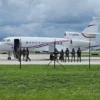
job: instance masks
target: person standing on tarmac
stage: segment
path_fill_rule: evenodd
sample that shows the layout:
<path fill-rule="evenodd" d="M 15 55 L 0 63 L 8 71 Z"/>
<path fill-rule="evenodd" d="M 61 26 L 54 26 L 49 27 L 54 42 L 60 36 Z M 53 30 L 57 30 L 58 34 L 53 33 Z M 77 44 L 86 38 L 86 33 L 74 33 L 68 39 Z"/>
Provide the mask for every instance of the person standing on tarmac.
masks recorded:
<path fill-rule="evenodd" d="M 22 52 L 20 48 L 19 47 L 16 53 L 17 58 L 18 56 L 17 60 L 18 58 L 18 61 L 21 61 L 21 58 Z"/>
<path fill-rule="evenodd" d="M 74 47 L 71 52 L 72 57 L 71 58 L 71 63 L 73 60 L 74 57 L 74 63 L 75 61 L 75 52 Z"/>
<path fill-rule="evenodd" d="M 82 49 L 78 48 L 77 53 L 77 62 L 80 61 L 81 63 L 81 50 Z"/>
<path fill-rule="evenodd" d="M 63 48 L 60 53 L 61 62 L 64 61 L 64 53 Z"/>
<path fill-rule="evenodd" d="M 65 63 L 67 58 L 68 58 L 68 63 L 69 61 L 69 50 L 68 47 L 65 51 Z"/>
<path fill-rule="evenodd" d="M 58 60 L 58 53 L 59 53 L 57 49 L 55 47 L 54 54 L 54 59 L 57 60 Z"/>
<path fill-rule="evenodd" d="M 26 61 L 29 61 L 27 60 L 31 61 L 31 59 L 29 57 L 29 51 L 27 47 L 26 52 Z"/>

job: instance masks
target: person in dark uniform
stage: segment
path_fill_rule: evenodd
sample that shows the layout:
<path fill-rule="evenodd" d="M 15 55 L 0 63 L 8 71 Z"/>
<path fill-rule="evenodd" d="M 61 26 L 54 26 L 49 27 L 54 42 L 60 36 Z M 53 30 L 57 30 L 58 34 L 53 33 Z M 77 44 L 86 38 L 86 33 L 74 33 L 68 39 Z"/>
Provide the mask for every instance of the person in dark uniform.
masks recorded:
<path fill-rule="evenodd" d="M 52 53 L 50 53 L 50 60 L 54 60 L 54 54 Z"/>
<path fill-rule="evenodd" d="M 58 60 L 58 53 L 59 53 L 57 49 L 55 47 L 54 54 L 54 59 L 57 60 Z"/>
<path fill-rule="evenodd" d="M 75 61 L 75 52 L 74 47 L 71 52 L 72 57 L 71 58 L 71 63 L 73 60 L 74 57 L 74 63 Z"/>
<path fill-rule="evenodd" d="M 22 52 L 23 56 L 23 62 L 25 59 L 26 51 L 24 47 Z"/>
<path fill-rule="evenodd" d="M 20 48 L 19 48 L 16 53 L 16 54 L 18 61 L 21 61 L 21 56 L 22 52 Z"/>
<path fill-rule="evenodd" d="M 27 60 L 31 61 L 31 59 L 29 57 L 29 51 L 27 47 L 26 52 L 26 61 L 29 61 Z"/>
<path fill-rule="evenodd" d="M 78 48 L 77 53 L 77 62 L 80 61 L 81 63 L 81 50 L 82 49 Z"/>
<path fill-rule="evenodd" d="M 64 61 L 64 53 L 63 48 L 60 53 L 60 56 L 61 62 Z"/>
<path fill-rule="evenodd" d="M 68 47 L 65 51 L 65 63 L 67 58 L 68 58 L 68 63 L 69 61 L 69 50 Z"/>
<path fill-rule="evenodd" d="M 16 58 L 18 59 L 18 55 L 19 49 L 17 45 L 17 43 L 14 47 L 14 51 L 15 57 Z"/>

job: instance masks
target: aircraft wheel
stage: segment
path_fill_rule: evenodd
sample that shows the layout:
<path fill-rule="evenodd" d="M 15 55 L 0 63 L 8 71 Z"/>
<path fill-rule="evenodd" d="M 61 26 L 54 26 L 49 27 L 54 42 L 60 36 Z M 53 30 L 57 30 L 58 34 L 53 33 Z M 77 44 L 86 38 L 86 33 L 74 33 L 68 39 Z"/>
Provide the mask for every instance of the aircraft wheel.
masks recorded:
<path fill-rule="evenodd" d="M 11 57 L 8 57 L 8 60 L 11 60 Z"/>

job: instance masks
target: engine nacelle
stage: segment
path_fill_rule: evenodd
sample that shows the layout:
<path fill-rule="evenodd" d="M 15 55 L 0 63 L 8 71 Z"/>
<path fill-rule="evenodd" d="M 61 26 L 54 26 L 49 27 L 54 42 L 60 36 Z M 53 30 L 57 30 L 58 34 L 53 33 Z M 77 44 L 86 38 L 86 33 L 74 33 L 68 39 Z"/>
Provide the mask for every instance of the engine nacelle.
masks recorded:
<path fill-rule="evenodd" d="M 73 39 L 73 41 L 72 39 L 69 46 L 72 50 L 73 47 L 76 51 L 80 46 L 81 50 L 86 50 L 87 48 L 88 46 L 89 48 L 89 41 L 81 40 L 77 40 Z"/>

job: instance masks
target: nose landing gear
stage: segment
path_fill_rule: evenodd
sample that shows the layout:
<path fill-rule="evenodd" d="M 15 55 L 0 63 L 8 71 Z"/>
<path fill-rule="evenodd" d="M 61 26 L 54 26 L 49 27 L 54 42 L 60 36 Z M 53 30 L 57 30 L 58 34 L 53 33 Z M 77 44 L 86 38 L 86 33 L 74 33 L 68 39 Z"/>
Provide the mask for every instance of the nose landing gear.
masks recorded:
<path fill-rule="evenodd" d="M 11 60 L 11 57 L 8 57 L 8 60 Z"/>
<path fill-rule="evenodd" d="M 11 55 L 9 51 L 8 54 L 8 58 L 6 59 L 11 60 Z"/>

